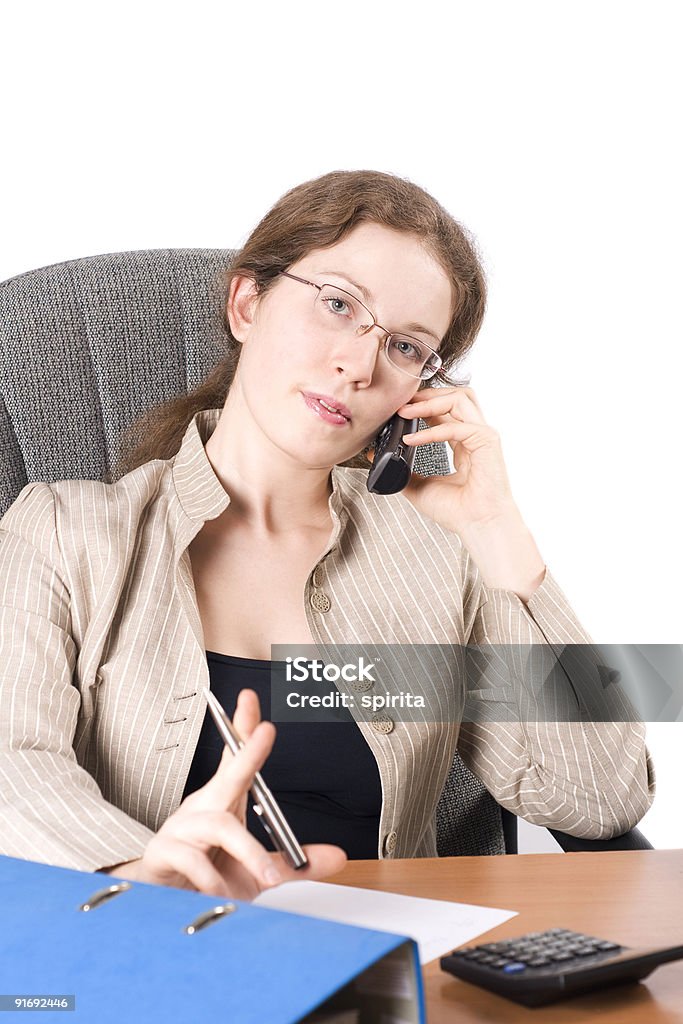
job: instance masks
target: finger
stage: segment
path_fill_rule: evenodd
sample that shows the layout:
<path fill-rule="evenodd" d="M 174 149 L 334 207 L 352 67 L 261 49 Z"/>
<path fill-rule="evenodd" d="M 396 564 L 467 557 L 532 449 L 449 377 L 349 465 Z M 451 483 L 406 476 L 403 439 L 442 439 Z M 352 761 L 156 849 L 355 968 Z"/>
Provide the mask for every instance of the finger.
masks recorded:
<path fill-rule="evenodd" d="M 437 399 L 431 399 L 409 407 L 405 406 L 399 410 L 400 414 L 406 418 L 418 417 L 431 424 L 433 420 L 443 416 L 469 422 L 486 423 L 480 409 L 464 394 L 455 394 L 451 396 L 441 396 Z"/>
<path fill-rule="evenodd" d="M 460 442 L 465 450 L 470 453 L 480 448 L 494 446 L 498 440 L 497 431 L 485 424 L 475 423 L 454 420 L 411 434 L 402 435 L 407 444 L 418 445 L 438 441 Z"/>
<path fill-rule="evenodd" d="M 427 420 L 440 416 L 448 416 L 465 421 L 479 423 L 486 423 L 479 407 L 466 390 L 462 389 L 432 389 L 432 394 L 422 399 L 415 399 L 398 410 L 399 414 L 405 417 L 417 417 Z"/>
<path fill-rule="evenodd" d="M 460 394 L 467 396 L 483 415 L 483 412 L 480 402 L 474 390 L 467 385 L 456 385 L 449 387 L 432 387 L 419 390 L 410 401 L 417 400 L 429 399 L 435 395 Z"/>
<path fill-rule="evenodd" d="M 457 442 L 453 448 L 453 465 L 456 472 L 461 474 L 466 474 L 471 462 L 471 458 L 469 454 L 464 448 L 460 442 Z"/>
<path fill-rule="evenodd" d="M 275 727 L 269 722 L 261 722 L 254 730 L 241 749 L 234 756 L 226 746 L 216 772 L 204 785 L 186 800 L 192 800 L 193 810 L 195 804 L 206 809 L 224 810 L 242 798 L 252 784 L 255 772 L 261 769 L 272 749 L 276 734 Z"/>
<path fill-rule="evenodd" d="M 309 864 L 304 868 L 293 869 L 287 862 L 281 853 L 270 855 L 276 863 L 284 881 L 295 880 L 315 880 L 325 878 L 342 870 L 347 862 L 347 856 L 344 850 L 339 847 L 327 844 L 308 844 L 303 847 Z"/>
<path fill-rule="evenodd" d="M 325 878 L 342 870 L 347 862 L 347 856 L 344 850 L 336 846 L 325 844 L 313 844 L 303 846 L 309 863 L 307 867 L 298 871 L 296 876 L 300 878 L 317 879 Z"/>
<path fill-rule="evenodd" d="M 245 740 L 250 736 L 261 720 L 260 704 L 258 696 L 254 690 L 248 689 L 242 689 L 239 694 L 233 718 L 233 724 L 240 737 Z"/>
<path fill-rule="evenodd" d="M 480 402 L 474 390 L 470 387 L 466 385 L 459 385 L 457 390 L 465 394 L 476 407 L 482 416 L 482 418 L 484 417 L 483 410 Z"/>
<path fill-rule="evenodd" d="M 185 879 L 190 887 L 198 891 L 221 896 L 231 896 L 224 879 L 217 870 L 206 853 L 178 839 L 157 835 L 157 844 L 148 846 L 148 854 L 143 859 L 145 870 L 145 881 L 154 881 L 158 884 L 170 885 L 180 887 L 180 878 Z"/>
<path fill-rule="evenodd" d="M 257 839 L 229 812 L 211 812 L 203 811 L 181 816 L 173 823 L 171 837 L 187 844 L 200 847 L 221 849 L 233 860 L 239 863 L 251 875 L 261 888 L 271 886 L 283 880 L 283 873 L 273 857 Z"/>

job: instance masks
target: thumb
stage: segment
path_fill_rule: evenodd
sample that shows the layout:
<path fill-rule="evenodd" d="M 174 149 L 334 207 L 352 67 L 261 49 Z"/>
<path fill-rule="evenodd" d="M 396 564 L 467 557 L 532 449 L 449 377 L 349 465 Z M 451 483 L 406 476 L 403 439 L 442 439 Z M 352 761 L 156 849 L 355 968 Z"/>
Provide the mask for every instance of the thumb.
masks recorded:
<path fill-rule="evenodd" d="M 247 740 L 261 720 L 260 705 L 257 693 L 250 689 L 242 689 L 239 694 L 233 717 L 233 724 L 242 741 Z"/>
<path fill-rule="evenodd" d="M 198 790 L 187 799 L 195 798 L 195 809 L 217 809 L 224 810 L 242 804 L 253 781 L 254 774 L 262 768 L 271 751 L 275 738 L 275 727 L 269 722 L 261 722 L 254 730 L 241 749 L 234 756 L 226 745 L 215 774 Z"/>

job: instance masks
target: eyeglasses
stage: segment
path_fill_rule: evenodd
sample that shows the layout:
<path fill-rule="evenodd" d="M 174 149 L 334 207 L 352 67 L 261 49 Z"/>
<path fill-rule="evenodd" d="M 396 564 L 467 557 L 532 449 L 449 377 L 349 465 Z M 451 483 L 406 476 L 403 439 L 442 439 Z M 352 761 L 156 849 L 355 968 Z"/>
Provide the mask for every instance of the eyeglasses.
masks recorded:
<path fill-rule="evenodd" d="M 423 380 L 430 380 L 441 367 L 443 361 L 436 351 L 417 339 L 406 335 L 389 332 L 377 322 L 374 316 L 361 301 L 345 290 L 330 284 L 320 285 L 287 272 L 278 272 L 284 276 L 318 290 L 313 305 L 313 315 L 318 326 L 332 333 L 357 337 L 366 334 L 376 326 L 385 333 L 384 352 L 393 366 L 412 377 Z"/>

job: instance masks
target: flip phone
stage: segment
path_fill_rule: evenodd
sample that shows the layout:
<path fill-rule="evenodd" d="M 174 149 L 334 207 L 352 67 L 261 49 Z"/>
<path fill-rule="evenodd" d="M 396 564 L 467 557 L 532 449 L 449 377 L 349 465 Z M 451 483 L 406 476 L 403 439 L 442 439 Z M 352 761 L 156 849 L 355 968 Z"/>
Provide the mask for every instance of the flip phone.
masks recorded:
<path fill-rule="evenodd" d="M 367 488 L 371 493 L 382 494 L 391 494 L 399 492 L 406 486 L 410 478 L 416 450 L 414 446 L 404 444 L 402 438 L 404 434 L 417 432 L 419 419 L 405 419 L 396 414 L 388 422 L 376 437 L 374 460 L 367 477 Z"/>

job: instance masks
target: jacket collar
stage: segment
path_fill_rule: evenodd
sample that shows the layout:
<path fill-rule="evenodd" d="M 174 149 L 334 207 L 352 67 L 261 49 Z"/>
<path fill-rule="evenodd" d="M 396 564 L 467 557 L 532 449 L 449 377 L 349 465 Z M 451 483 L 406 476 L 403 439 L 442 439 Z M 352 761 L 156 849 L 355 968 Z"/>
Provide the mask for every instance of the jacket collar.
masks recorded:
<path fill-rule="evenodd" d="M 180 449 L 173 462 L 172 472 L 174 484 L 182 509 L 190 520 L 204 522 L 220 515 L 229 505 L 230 497 L 212 468 L 204 447 L 216 426 L 221 410 L 216 408 L 203 410 L 197 413 L 190 422 L 183 438 Z M 327 550 L 336 545 L 347 518 L 343 502 L 340 484 L 340 469 L 335 466 L 332 470 L 332 493 L 328 499 L 334 527 Z"/>
<path fill-rule="evenodd" d="M 195 414 L 189 424 L 182 440 L 180 449 L 174 460 L 172 472 L 175 489 L 184 512 L 192 520 L 204 521 L 215 518 L 223 512 L 230 502 L 230 497 L 215 474 L 205 451 L 204 447 L 215 427 L 220 413 L 220 409 L 207 409 Z"/>

